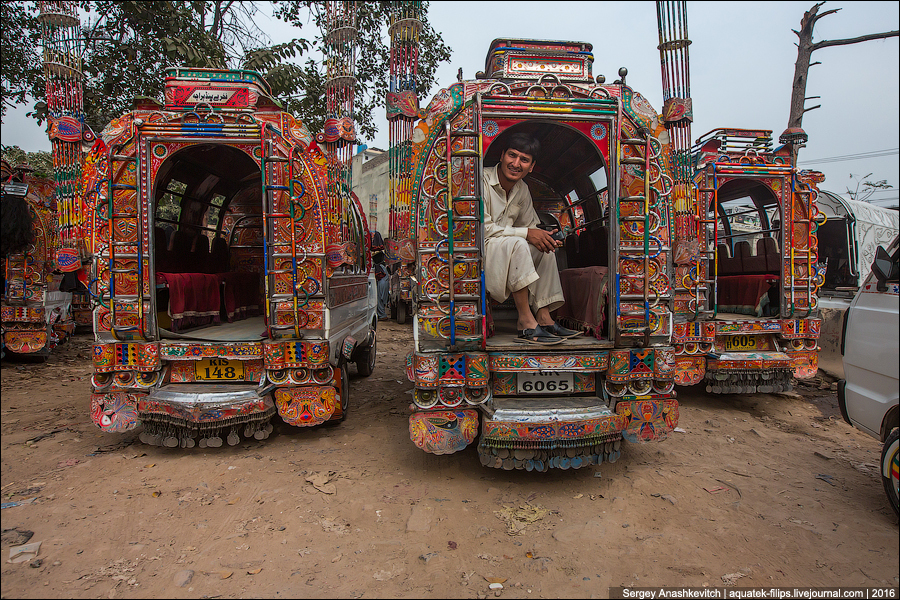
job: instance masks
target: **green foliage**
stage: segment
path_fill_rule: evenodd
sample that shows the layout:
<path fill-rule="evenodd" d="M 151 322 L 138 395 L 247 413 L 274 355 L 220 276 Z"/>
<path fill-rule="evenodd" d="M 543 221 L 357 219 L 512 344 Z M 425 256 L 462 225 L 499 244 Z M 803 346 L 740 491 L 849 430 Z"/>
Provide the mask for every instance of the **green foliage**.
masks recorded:
<path fill-rule="evenodd" d="M 260 72 L 272 86 L 275 97 L 315 133 L 322 130 L 325 116 L 324 71 L 321 55 L 324 2 L 284 0 L 273 2 L 275 17 L 294 25 L 298 30 L 312 22 L 318 31 L 313 42 L 299 37 L 276 45 L 256 23 L 261 15 L 259 3 L 228 0 L 154 0 L 82 0 L 78 3 L 88 18 L 81 17 L 85 41 L 83 68 L 85 120 L 98 133 L 114 118 L 130 109 L 135 96 L 160 98 L 166 69 L 174 66 L 251 69 Z M 36 2 L 0 2 L 3 22 L 2 69 L 3 115 L 8 106 L 25 103 L 27 96 L 39 99 L 30 115 L 41 123 L 47 116 L 41 55 L 41 40 Z M 383 107 L 389 74 L 389 39 L 387 35 L 387 4 L 382 2 L 358 3 L 360 33 L 357 66 L 356 120 L 359 134 L 372 137 L 377 129 L 375 107 Z M 430 90 L 438 64 L 449 60 L 449 49 L 424 17 L 419 66 L 419 91 L 422 96 Z"/>
<path fill-rule="evenodd" d="M 389 9 L 387 2 L 358 2 L 357 7 L 358 44 L 356 64 L 357 87 L 355 97 L 357 133 L 365 137 L 373 137 L 377 129 L 376 123 L 384 119 L 383 115 L 375 115 L 376 108 L 383 108 L 389 82 L 390 39 L 388 31 Z M 303 66 L 302 87 L 283 91 L 286 107 L 304 120 L 311 131 L 320 132 L 324 125 L 325 86 L 325 68 L 320 62 L 310 60 Z M 427 19 L 428 2 L 422 2 L 422 30 L 419 37 L 419 53 L 417 91 L 421 101 L 427 101 L 426 95 L 435 82 L 434 74 L 441 63 L 450 61 L 450 49 Z M 300 28 L 310 17 L 319 31 L 324 33 L 325 17 L 321 2 L 309 0 L 275 0 L 275 16 Z M 315 40 L 316 47 L 321 49 L 323 42 L 321 33 Z"/>
<path fill-rule="evenodd" d="M 34 2 L 12 1 L 2 1 L 0 5 L 0 23 L 2 23 L 2 37 L 0 37 L 0 92 L 2 92 L 2 104 L 0 104 L 0 117 L 5 116 L 8 108 L 26 103 L 28 97 L 39 98 L 44 95 L 43 65 L 40 52 L 41 44 L 41 32 L 33 6 Z"/>
<path fill-rule="evenodd" d="M 138 96 L 160 97 L 166 67 L 185 65 L 189 67 L 220 68 L 228 66 L 228 51 L 222 39 L 217 39 L 205 24 L 205 15 L 198 12 L 206 8 L 209 2 L 131 1 L 98 1 L 81 3 L 88 12 L 88 21 L 83 27 L 85 35 L 84 86 L 85 119 L 96 132 L 102 130 L 109 121 L 131 108 L 133 99 Z"/>
<path fill-rule="evenodd" d="M 156 211 L 156 218 L 171 221 L 176 223 L 179 222 L 181 213 L 181 201 L 186 188 L 185 184 L 176 180 L 172 180 L 169 184 L 167 190 L 158 201 Z"/>
<path fill-rule="evenodd" d="M 2 146 L 2 150 L 0 150 L 0 155 L 13 167 L 23 163 L 30 165 L 34 170 L 34 175 L 43 178 L 52 179 L 54 173 L 51 153 L 46 151 L 31 152 L 29 153 L 14 144 L 13 146 Z"/>

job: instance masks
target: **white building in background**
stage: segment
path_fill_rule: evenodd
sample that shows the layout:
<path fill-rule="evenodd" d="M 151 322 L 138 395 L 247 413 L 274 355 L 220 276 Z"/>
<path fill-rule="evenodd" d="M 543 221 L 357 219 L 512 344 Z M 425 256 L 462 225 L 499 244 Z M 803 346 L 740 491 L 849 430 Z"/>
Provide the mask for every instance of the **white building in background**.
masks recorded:
<path fill-rule="evenodd" d="M 370 230 L 380 232 L 383 238 L 387 239 L 388 233 L 390 201 L 389 192 L 389 152 L 375 148 L 370 149 L 366 148 L 357 153 L 351 160 L 351 174 L 352 190 L 358 197 L 366 216 Z"/>

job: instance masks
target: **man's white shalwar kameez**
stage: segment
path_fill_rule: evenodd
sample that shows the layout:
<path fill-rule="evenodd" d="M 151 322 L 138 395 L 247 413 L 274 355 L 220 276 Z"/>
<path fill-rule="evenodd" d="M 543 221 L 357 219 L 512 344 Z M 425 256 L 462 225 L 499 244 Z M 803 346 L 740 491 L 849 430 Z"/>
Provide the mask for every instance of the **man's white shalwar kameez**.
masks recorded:
<path fill-rule="evenodd" d="M 497 166 L 485 168 L 483 172 L 483 188 L 485 195 L 484 235 L 485 239 L 485 275 L 487 291 L 495 301 L 503 302 L 511 293 L 529 287 L 529 303 L 534 311 L 546 306 L 551 312 L 564 304 L 564 300 L 555 253 L 544 253 L 526 241 L 526 236 L 529 228 L 535 227 L 540 221 L 533 207 L 531 194 L 524 180 L 517 181 L 508 196 L 498 180 Z"/>

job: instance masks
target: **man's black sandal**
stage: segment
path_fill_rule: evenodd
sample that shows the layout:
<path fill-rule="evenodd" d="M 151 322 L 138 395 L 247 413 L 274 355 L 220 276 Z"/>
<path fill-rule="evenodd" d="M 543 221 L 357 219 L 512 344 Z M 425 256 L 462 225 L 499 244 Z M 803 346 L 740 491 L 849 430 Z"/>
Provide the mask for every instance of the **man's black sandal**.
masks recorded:
<path fill-rule="evenodd" d="M 560 338 L 569 339 L 583 335 L 583 332 L 569 329 L 560 325 L 556 321 L 553 324 L 540 326 L 546 331 Z"/>
<path fill-rule="evenodd" d="M 516 341 L 528 343 L 547 345 L 553 345 L 561 343 L 564 339 L 550 333 L 540 325 L 536 325 L 535 329 L 529 329 L 519 330 L 519 335 Z"/>

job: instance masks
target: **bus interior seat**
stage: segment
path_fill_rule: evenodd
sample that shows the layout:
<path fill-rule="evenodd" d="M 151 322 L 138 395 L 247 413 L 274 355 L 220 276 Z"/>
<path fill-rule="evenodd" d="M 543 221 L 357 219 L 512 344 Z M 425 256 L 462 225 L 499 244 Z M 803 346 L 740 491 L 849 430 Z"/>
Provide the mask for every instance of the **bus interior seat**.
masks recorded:
<path fill-rule="evenodd" d="M 602 226 L 595 229 L 588 229 L 577 235 L 571 235 L 566 238 L 564 247 L 568 268 L 581 268 L 591 266 L 609 266 L 608 246 L 609 236 L 609 227 Z"/>
<path fill-rule="evenodd" d="M 742 273 L 747 271 L 747 265 L 745 264 L 748 259 L 752 257 L 751 247 L 749 242 L 745 240 L 740 240 L 734 244 L 734 258 L 739 259 L 740 265 L 738 273 Z"/>
<path fill-rule="evenodd" d="M 763 249 L 763 253 L 759 254 L 760 245 L 758 240 L 756 245 L 757 251 L 755 254 L 750 252 L 751 246 L 749 242 L 741 242 L 747 245 L 741 247 L 743 252 L 747 252 L 742 257 L 742 264 L 744 273 L 763 273 L 767 271 L 765 251 Z"/>
<path fill-rule="evenodd" d="M 172 253 L 168 248 L 168 241 L 165 229 L 156 225 L 154 229 L 154 247 L 156 258 L 156 272 L 169 272 L 173 266 Z"/>
<path fill-rule="evenodd" d="M 231 271 L 230 264 L 230 250 L 227 241 L 224 237 L 218 236 L 213 240 L 210 252 L 210 265 L 213 272 L 227 272 Z"/>
<path fill-rule="evenodd" d="M 765 270 L 770 273 L 779 274 L 781 270 L 782 258 L 777 246 L 776 240 L 771 237 L 762 237 L 757 242 L 757 255 L 764 256 L 766 265 Z"/>
<path fill-rule="evenodd" d="M 192 250 L 192 258 L 198 272 L 206 273 L 210 273 L 210 247 L 209 238 L 203 234 L 198 234 L 194 240 Z"/>
<path fill-rule="evenodd" d="M 738 257 L 733 258 L 727 244 L 721 243 L 717 245 L 718 270 L 718 274 L 730 274 L 740 272 L 740 258 Z"/>

